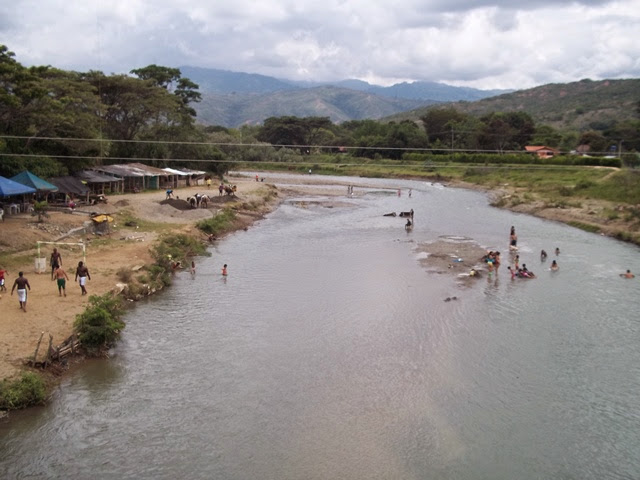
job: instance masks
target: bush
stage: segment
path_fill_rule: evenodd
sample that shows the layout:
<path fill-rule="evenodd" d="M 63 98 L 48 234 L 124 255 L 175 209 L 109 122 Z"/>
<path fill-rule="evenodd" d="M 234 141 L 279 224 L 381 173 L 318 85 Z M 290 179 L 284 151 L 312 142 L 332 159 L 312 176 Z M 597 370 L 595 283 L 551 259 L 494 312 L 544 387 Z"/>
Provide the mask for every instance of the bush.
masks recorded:
<path fill-rule="evenodd" d="M 35 373 L 31 372 L 25 372 L 19 379 L 12 381 L 3 381 L 0 385 L 0 409 L 9 410 L 22 408 L 43 403 L 46 397 L 46 391 L 43 379 Z"/>
<path fill-rule="evenodd" d="M 225 209 L 214 217 L 198 222 L 196 225 L 200 230 L 207 234 L 214 235 L 219 235 L 230 228 L 235 217 L 235 213 L 230 209 Z"/>
<path fill-rule="evenodd" d="M 123 307 L 120 298 L 109 293 L 102 296 L 91 296 L 89 299 L 89 305 L 83 313 L 76 316 L 74 327 L 81 343 L 89 352 L 94 352 L 99 351 L 112 345 L 125 325 L 120 319 L 123 313 Z"/>
<path fill-rule="evenodd" d="M 121 267 L 117 272 L 117 276 L 120 281 L 124 283 L 127 283 L 132 282 L 131 281 L 133 274 L 130 268 L 125 267 Z"/>

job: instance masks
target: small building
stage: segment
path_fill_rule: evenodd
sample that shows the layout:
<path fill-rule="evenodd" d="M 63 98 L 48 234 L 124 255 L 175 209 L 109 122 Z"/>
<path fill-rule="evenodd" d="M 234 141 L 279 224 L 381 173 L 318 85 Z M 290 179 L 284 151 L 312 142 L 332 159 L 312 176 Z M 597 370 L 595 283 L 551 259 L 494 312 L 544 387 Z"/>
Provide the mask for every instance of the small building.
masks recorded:
<path fill-rule="evenodd" d="M 96 166 L 92 167 L 92 170 L 105 174 L 120 177 L 123 181 L 123 188 L 124 192 L 142 192 L 145 188 L 145 172 L 134 167 L 130 167 L 129 165 L 104 165 L 102 166 Z"/>
<path fill-rule="evenodd" d="M 93 170 L 85 170 L 75 173 L 76 177 L 82 181 L 90 190 L 94 195 L 105 195 L 111 193 L 124 193 L 124 182 L 122 178 L 111 175 L 104 174 Z"/>
<path fill-rule="evenodd" d="M 145 189 L 163 189 L 171 186 L 168 179 L 168 173 L 162 169 L 138 163 L 132 163 L 125 165 L 130 168 L 135 168 L 145 173 Z"/>
<path fill-rule="evenodd" d="M 535 154 L 540 158 L 551 158 L 560 153 L 560 151 L 554 148 L 545 146 L 525 146 L 526 153 L 531 153 Z"/>
<path fill-rule="evenodd" d="M 185 168 L 178 169 L 187 175 L 187 186 L 194 186 L 205 185 L 205 177 L 207 173 L 204 171 L 193 170 Z"/>
<path fill-rule="evenodd" d="M 55 177 L 48 180 L 50 183 L 58 187 L 58 191 L 54 194 L 50 194 L 50 198 L 52 196 L 57 200 L 64 202 L 66 197 L 79 199 L 89 204 L 89 196 L 91 192 L 90 188 L 85 185 L 79 178 L 71 176 L 65 176 L 63 177 Z"/>
<path fill-rule="evenodd" d="M 190 174 L 184 171 L 166 167 L 166 168 L 161 169 L 166 172 L 168 176 L 168 182 L 172 188 L 176 188 L 187 187 L 190 175 Z"/>

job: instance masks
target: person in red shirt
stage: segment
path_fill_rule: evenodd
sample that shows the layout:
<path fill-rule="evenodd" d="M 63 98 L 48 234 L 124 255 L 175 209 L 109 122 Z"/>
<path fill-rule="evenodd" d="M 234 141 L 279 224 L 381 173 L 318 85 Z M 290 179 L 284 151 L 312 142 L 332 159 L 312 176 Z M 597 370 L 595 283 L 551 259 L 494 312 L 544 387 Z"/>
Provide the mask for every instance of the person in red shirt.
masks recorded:
<path fill-rule="evenodd" d="M 8 274 L 9 272 L 5 270 L 0 268 L 0 291 L 5 291 L 6 293 L 7 289 L 5 283 L 5 274 Z"/>

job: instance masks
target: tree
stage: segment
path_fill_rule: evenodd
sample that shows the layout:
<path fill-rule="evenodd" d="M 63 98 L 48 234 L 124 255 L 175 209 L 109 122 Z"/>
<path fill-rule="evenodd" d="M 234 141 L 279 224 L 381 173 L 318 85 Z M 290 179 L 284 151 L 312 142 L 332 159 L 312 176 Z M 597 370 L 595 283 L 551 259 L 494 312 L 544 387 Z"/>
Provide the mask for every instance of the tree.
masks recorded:
<path fill-rule="evenodd" d="M 522 112 L 517 112 L 495 113 L 495 112 L 480 118 L 484 125 L 479 140 L 480 145 L 485 149 L 501 151 L 512 150 L 518 151 L 523 150 L 525 146 L 529 144 L 535 130 L 535 123 L 529 114 Z"/>
<path fill-rule="evenodd" d="M 559 147 L 564 137 L 556 130 L 552 127 L 548 125 L 540 125 L 536 127 L 535 132 L 530 142 L 535 145 L 542 145 L 550 147 Z"/>
<path fill-rule="evenodd" d="M 606 153 L 609 143 L 604 137 L 601 133 L 592 130 L 583 133 L 580 137 L 578 141 L 579 145 L 589 145 L 589 153 L 594 154 L 602 154 Z"/>
<path fill-rule="evenodd" d="M 430 144 L 439 140 L 439 141 L 446 145 L 452 143 L 452 138 L 454 134 L 453 125 L 463 123 L 467 119 L 467 115 L 450 107 L 444 108 L 435 108 L 429 109 L 427 113 L 421 118 Z"/>
<path fill-rule="evenodd" d="M 319 137 L 322 130 L 330 130 L 333 125 L 328 117 L 307 117 L 303 118 L 292 116 L 285 116 L 281 117 L 271 117 L 266 119 L 257 136 L 258 140 L 270 143 L 279 146 L 300 146 L 303 153 L 309 153 L 309 146 L 314 144 Z"/>
<path fill-rule="evenodd" d="M 142 80 L 147 80 L 151 82 L 155 85 L 175 94 L 181 101 L 185 114 L 192 117 L 196 117 L 196 111 L 188 105 L 191 103 L 196 103 L 201 101 L 201 94 L 198 92 L 199 86 L 188 78 L 182 78 L 180 69 L 161 66 L 153 64 L 143 68 L 131 70 L 130 73 L 135 75 Z"/>

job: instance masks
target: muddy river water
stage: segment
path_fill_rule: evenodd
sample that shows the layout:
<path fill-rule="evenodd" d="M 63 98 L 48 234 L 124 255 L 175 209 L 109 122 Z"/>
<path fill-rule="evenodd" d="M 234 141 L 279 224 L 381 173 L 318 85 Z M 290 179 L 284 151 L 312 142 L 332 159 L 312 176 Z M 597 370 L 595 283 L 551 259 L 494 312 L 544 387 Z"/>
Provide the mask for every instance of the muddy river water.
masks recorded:
<path fill-rule="evenodd" d="M 624 280 L 618 274 L 628 268 L 640 272 L 639 248 L 557 223 L 491 208 L 485 194 L 414 181 L 339 178 L 344 195 L 334 198 L 312 195 L 290 199 L 247 231 L 239 232 L 217 243 L 210 258 L 199 259 L 195 278 L 184 272 L 169 290 L 134 307 L 126 317 L 127 327 L 110 360 L 91 361 L 64 380 L 48 406 L 20 412 L 0 422 L 0 478 L 403 479 L 639 479 L 640 470 L 640 279 Z M 503 265 L 498 273 L 460 284 L 456 272 L 433 273 L 421 262 L 420 246 L 442 240 L 455 243 L 472 241 L 485 248 L 503 250 Z M 517 227 L 521 260 L 539 277 L 533 280 L 511 280 L 506 269 L 509 226 Z M 381 215 L 414 208 L 415 227 L 406 233 L 403 219 Z M 295 177 L 274 176 L 268 182 L 295 182 Z M 541 248 L 550 253 L 545 264 L 538 258 Z M 548 271 L 553 258 L 561 265 L 558 272 Z M 229 264 L 229 277 L 219 275 L 223 263 Z M 355 185 L 353 196 L 346 196 L 348 182 Z"/>

